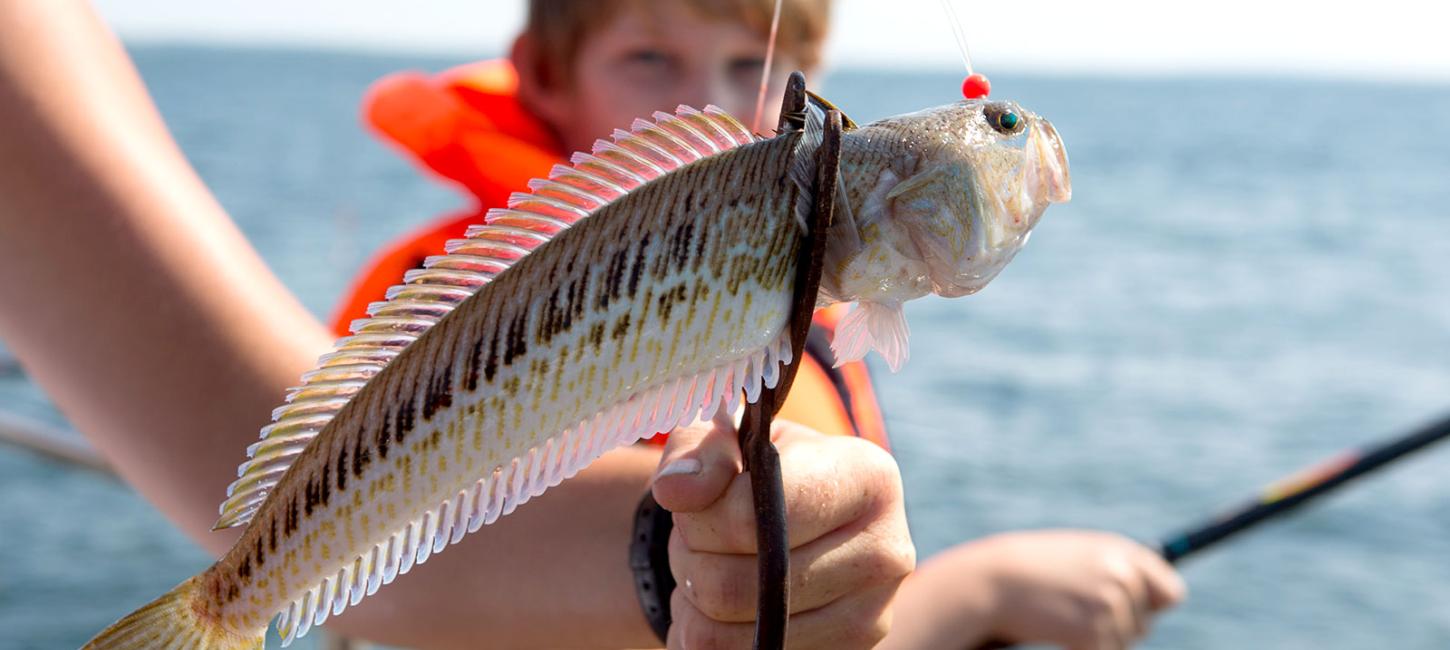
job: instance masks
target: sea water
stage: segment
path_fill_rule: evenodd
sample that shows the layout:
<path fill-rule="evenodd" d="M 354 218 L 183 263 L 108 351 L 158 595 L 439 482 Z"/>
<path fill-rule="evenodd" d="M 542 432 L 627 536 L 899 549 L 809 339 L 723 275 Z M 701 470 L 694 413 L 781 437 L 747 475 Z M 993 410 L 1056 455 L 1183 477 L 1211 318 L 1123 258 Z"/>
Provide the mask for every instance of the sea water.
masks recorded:
<path fill-rule="evenodd" d="M 1450 410 L 1450 87 L 1245 78 L 1097 78 L 1028 76 L 993 72 L 995 97 L 1014 100 L 1054 121 L 1070 151 L 1075 194 L 1071 204 L 1053 207 L 1019 258 L 980 296 L 910 304 L 912 360 L 898 375 L 873 366 L 905 484 L 913 534 L 923 557 L 983 535 L 1022 529 L 1075 526 L 1116 531 L 1150 542 L 1247 497 L 1263 484 L 1346 447 L 1390 435 Z M 407 68 L 438 70 L 463 61 L 296 51 L 139 47 L 132 52 L 172 130 L 191 161 L 271 266 L 317 315 L 326 317 L 353 274 L 380 245 L 439 215 L 469 205 L 462 195 L 422 175 L 360 127 L 357 108 L 366 85 L 386 73 Z M 1427 451 L 1289 521 L 1267 527 L 1183 565 L 1191 598 L 1159 622 L 1145 648 L 1450 648 L 1450 449 Z M 208 558 L 121 483 L 0 447 L 0 648 L 72 648 L 116 618 L 208 565 Z M 955 100 L 960 75 L 846 70 L 825 76 L 823 92 L 860 122 Z M 0 364 L 0 411 L 64 425 L 40 391 Z"/>

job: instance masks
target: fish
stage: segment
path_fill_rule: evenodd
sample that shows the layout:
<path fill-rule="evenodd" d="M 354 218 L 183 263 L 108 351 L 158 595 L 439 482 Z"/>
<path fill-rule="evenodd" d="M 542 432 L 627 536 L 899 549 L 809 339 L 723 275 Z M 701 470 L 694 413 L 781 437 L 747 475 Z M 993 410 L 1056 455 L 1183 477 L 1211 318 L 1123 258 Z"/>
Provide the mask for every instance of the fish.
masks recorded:
<path fill-rule="evenodd" d="M 85 648 L 264 648 L 267 627 L 274 617 L 284 646 L 460 540 L 580 471 L 609 450 L 758 399 L 762 387 L 774 387 L 792 354 L 787 327 L 797 251 L 802 244 L 826 102 L 812 100 L 807 128 L 766 139 L 715 107 L 654 113 L 553 169 L 406 276 L 294 387 L 248 452 L 222 506 L 217 528 L 247 526 L 233 548 L 209 568 L 99 633 Z M 842 137 L 836 220 L 828 229 L 818 304 L 858 303 L 839 326 L 833 345 L 844 360 L 878 350 L 894 370 L 906 360 L 908 335 L 901 304 L 928 294 L 959 296 L 979 291 L 1014 257 L 1049 205 L 1071 196 L 1066 150 L 1051 123 L 1013 103 L 969 100 L 852 128 Z"/>

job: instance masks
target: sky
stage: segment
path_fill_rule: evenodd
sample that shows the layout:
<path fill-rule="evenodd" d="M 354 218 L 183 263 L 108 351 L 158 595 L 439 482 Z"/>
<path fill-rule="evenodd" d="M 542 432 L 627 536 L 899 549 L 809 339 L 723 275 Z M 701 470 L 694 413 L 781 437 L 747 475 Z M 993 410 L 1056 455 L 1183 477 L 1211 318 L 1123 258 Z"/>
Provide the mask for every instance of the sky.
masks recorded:
<path fill-rule="evenodd" d="M 1449 3 L 1433 0 L 1375 0 L 1371 2 L 1291 2 L 1283 0 L 1216 0 L 1212 2 L 1176 2 L 1172 0 L 954 0 L 978 69 L 1042 72 L 1083 72 L 1103 74 L 1284 73 L 1329 77 L 1450 80 Z M 134 42 L 219 42 L 490 56 L 501 52 L 523 21 L 522 0 L 270 0 L 179 2 L 172 0 L 96 0 L 97 7 L 124 39 Z M 961 57 L 940 0 L 837 0 L 829 60 L 838 65 L 960 69 Z"/>

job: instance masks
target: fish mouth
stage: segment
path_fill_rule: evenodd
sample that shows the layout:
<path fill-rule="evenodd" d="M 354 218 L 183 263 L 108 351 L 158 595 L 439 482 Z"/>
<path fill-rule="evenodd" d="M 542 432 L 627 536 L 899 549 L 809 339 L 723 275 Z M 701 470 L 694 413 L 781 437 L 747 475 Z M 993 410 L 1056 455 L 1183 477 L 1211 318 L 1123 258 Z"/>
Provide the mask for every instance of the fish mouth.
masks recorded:
<path fill-rule="evenodd" d="M 1049 203 L 1064 203 L 1070 201 L 1072 194 L 1070 172 L 1066 150 L 1056 129 L 1048 120 L 1038 118 L 1031 127 L 1025 152 L 1027 160 L 1024 174 L 1030 196 L 1046 198 Z"/>

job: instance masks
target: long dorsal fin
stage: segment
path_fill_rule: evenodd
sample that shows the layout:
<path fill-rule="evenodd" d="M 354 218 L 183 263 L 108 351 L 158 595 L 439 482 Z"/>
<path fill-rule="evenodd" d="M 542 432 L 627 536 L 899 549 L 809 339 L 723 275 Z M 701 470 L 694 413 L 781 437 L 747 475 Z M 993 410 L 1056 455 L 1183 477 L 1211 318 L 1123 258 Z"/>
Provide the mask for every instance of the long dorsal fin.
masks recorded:
<path fill-rule="evenodd" d="M 316 368 L 303 375 L 301 385 L 290 389 L 285 404 L 274 410 L 272 423 L 261 429 L 261 440 L 247 448 L 248 459 L 238 467 L 238 479 L 229 486 L 216 529 L 245 525 L 302 450 L 359 390 L 400 352 L 467 297 L 562 230 L 653 179 L 695 161 L 751 142 L 756 139 L 741 123 L 713 105 L 702 111 L 681 105 L 674 114 L 655 112 L 655 121 L 637 120 L 630 131 L 616 130 L 611 140 L 598 140 L 591 154 L 574 154 L 571 165 L 557 165 L 547 178 L 530 182 L 530 193 L 514 193 L 505 208 L 490 209 L 481 225 L 470 226 L 465 238 L 448 241 L 444 254 L 427 258 L 422 268 L 407 272 L 401 284 L 388 289 L 385 300 L 368 306 L 369 317 L 352 322 L 352 335 L 338 340 L 333 351 L 320 357 Z"/>

